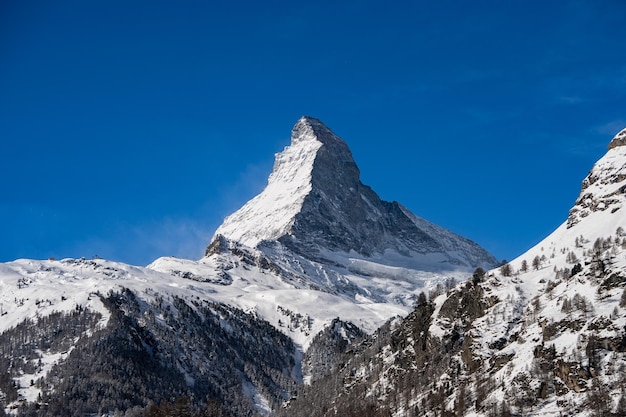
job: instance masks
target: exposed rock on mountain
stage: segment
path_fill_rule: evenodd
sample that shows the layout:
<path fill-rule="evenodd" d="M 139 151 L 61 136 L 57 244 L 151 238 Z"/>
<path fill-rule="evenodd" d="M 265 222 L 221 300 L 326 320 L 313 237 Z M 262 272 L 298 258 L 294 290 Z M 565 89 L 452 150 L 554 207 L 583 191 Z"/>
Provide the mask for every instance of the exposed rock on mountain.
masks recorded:
<path fill-rule="evenodd" d="M 310 117 L 302 117 L 293 127 L 290 145 L 277 155 L 266 189 L 224 220 L 206 250 L 205 258 L 197 262 L 162 257 L 148 267 L 156 270 L 207 282 L 219 282 L 225 285 L 214 297 L 245 309 L 254 309 L 264 318 L 285 331 L 306 351 L 315 335 L 337 317 L 370 332 L 394 315 L 407 313 L 421 291 L 429 291 L 445 281 L 465 279 L 476 267 L 493 267 L 496 259 L 471 241 L 416 216 L 398 203 L 383 202 L 374 191 L 361 183 L 359 170 L 346 143 L 320 121 Z"/>
<path fill-rule="evenodd" d="M 613 149 L 613 148 L 626 145 L 626 129 L 624 129 L 621 131 L 613 138 L 608 147 L 609 150 Z"/>
<path fill-rule="evenodd" d="M 366 334 L 354 324 L 335 319 L 322 331 L 316 335 L 306 352 L 302 364 L 302 370 L 305 377 L 305 382 L 309 383 L 317 380 L 325 376 L 334 370 L 344 356 L 350 353 L 353 348 L 365 338 Z"/>

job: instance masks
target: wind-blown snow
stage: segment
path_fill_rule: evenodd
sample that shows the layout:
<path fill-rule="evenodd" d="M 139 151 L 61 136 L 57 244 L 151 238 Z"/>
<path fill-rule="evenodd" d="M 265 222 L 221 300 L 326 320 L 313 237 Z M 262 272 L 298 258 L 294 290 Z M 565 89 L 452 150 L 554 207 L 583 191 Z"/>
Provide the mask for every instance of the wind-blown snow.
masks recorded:
<path fill-rule="evenodd" d="M 276 154 L 275 164 L 265 189 L 236 212 L 226 218 L 215 234 L 221 235 L 250 247 L 254 247 L 263 240 L 274 240 L 285 234 L 291 225 L 296 214 L 300 211 L 304 199 L 311 190 L 311 174 L 317 151 L 322 145 L 311 130 L 303 130 L 300 136 L 294 137 L 290 146 L 285 147 L 283 152 Z M 304 123 L 302 119 L 298 123 Z"/>

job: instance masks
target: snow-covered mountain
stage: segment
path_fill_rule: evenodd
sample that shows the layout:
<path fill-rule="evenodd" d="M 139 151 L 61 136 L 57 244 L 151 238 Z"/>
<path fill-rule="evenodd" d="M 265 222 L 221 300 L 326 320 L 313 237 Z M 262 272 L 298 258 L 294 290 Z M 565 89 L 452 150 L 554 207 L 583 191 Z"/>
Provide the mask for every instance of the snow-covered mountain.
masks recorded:
<path fill-rule="evenodd" d="M 340 254 L 347 258 L 352 254 L 367 258 L 376 256 L 386 264 L 397 266 L 410 265 L 416 269 L 434 271 L 465 269 L 495 263 L 495 259 L 477 244 L 415 216 L 397 202 L 385 202 L 369 187 L 361 184 L 359 170 L 346 143 L 319 120 L 305 116 L 298 121 L 292 130 L 290 146 L 276 156 L 274 167 L 265 190 L 226 219 L 216 232 L 215 238 L 221 236 L 251 248 L 278 243 L 292 251 L 309 259 L 334 262 L 338 256 L 327 253 Z"/>
<path fill-rule="evenodd" d="M 358 168 L 346 143 L 320 121 L 310 117 L 302 117 L 292 129 L 290 145 L 277 155 L 265 189 L 236 212 L 226 218 L 206 250 L 206 256 L 197 262 L 163 257 L 149 265 L 150 269 L 199 280 L 223 284 L 213 298 L 256 313 L 276 326 L 284 328 L 305 351 L 314 335 L 336 318 L 352 322 L 370 333 L 392 316 L 408 314 L 420 292 L 453 279 L 465 279 L 475 268 L 495 266 L 495 258 L 473 242 L 417 217 L 399 204 L 382 201 L 374 191 L 360 182 Z M 306 330 L 299 326 L 297 332 L 285 325 L 285 310 L 307 318 Z"/>
<path fill-rule="evenodd" d="M 192 408 L 202 408 L 203 415 L 368 416 L 494 416 L 531 415 L 626 416 L 626 160 L 626 129 L 618 134 L 584 180 L 581 192 L 563 224 L 529 251 L 505 265 L 483 272 L 496 261 L 473 243 L 413 215 L 398 203 L 386 203 L 360 182 L 358 169 L 346 144 L 319 121 L 305 116 L 294 126 L 291 145 L 278 155 L 266 189 L 223 222 L 200 261 L 161 257 L 145 268 L 100 259 L 18 260 L 0 265 L 0 412 L 26 416 L 89 415 L 193 415 Z M 454 287 L 454 279 L 470 278 Z"/>
<path fill-rule="evenodd" d="M 510 263 L 483 274 L 478 273 L 469 281 L 431 300 L 421 297 L 415 310 L 400 323 L 380 329 L 352 351 L 357 353 L 345 356 L 330 377 L 312 383 L 283 415 L 407 415 L 502 416 L 520 415 L 539 416 L 626 416 L 626 128 L 611 141 L 608 151 L 595 165 L 583 182 L 581 192 L 564 223 L 536 246 Z"/>
<path fill-rule="evenodd" d="M 264 191 L 224 221 L 200 261 L 161 257 L 145 268 L 100 259 L 22 260 L 0 264 L 0 400 L 8 413 L 28 415 L 110 414 L 141 415 L 153 403 L 182 396 L 195 405 L 240 415 L 269 414 L 295 393 L 299 383 L 319 379 L 337 354 L 367 333 L 371 333 L 390 318 L 409 314 L 420 293 L 467 277 L 476 267 L 494 266 L 495 259 L 474 243 L 415 216 L 399 204 L 385 202 L 359 180 L 359 172 L 346 143 L 315 118 L 302 117 L 293 129 L 291 144 L 279 155 Z"/>

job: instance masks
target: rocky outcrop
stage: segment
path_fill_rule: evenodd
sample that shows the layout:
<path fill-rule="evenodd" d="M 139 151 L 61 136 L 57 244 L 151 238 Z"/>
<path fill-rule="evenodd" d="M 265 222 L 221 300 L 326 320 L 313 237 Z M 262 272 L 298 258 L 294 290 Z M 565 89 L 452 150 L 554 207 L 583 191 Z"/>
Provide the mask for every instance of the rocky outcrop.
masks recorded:
<path fill-rule="evenodd" d="M 607 211 L 614 214 L 622 207 L 623 197 L 626 192 L 626 167 L 623 162 L 626 151 L 626 129 L 624 129 L 613 138 L 609 145 L 607 154 L 597 162 L 582 183 L 581 192 L 574 206 L 570 211 L 566 226 L 570 228 L 578 223 L 584 218 L 598 211 Z"/>
<path fill-rule="evenodd" d="M 610 150 L 614 148 L 626 145 L 626 129 L 624 129 L 618 133 L 612 140 L 609 145 L 608 148 Z"/>
<path fill-rule="evenodd" d="M 364 339 L 366 335 L 363 331 L 353 324 L 339 319 L 334 319 L 322 332 L 318 333 L 305 353 L 302 363 L 302 372 L 304 376 L 309 382 L 313 382 L 328 374 L 334 370 L 336 366 L 340 365 L 345 354 Z"/>

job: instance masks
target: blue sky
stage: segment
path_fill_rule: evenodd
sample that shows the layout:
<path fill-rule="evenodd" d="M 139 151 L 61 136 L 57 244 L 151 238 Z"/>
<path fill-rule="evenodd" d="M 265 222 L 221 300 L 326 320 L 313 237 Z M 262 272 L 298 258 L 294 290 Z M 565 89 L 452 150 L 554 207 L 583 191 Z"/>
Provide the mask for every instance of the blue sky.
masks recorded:
<path fill-rule="evenodd" d="M 302 114 L 320 118 L 349 144 L 364 181 L 387 200 L 397 200 L 418 215 L 478 242 L 499 258 L 511 259 L 531 247 L 564 221 L 580 190 L 580 183 L 616 133 L 626 126 L 626 3 L 620 0 L 542 2 L 377 1 L 303 2 L 31 1 L 0 2 L 0 259 L 98 256 L 143 265 L 162 255 L 198 258 L 222 219 L 264 188 L 275 154 L 288 144 L 291 127 Z"/>

